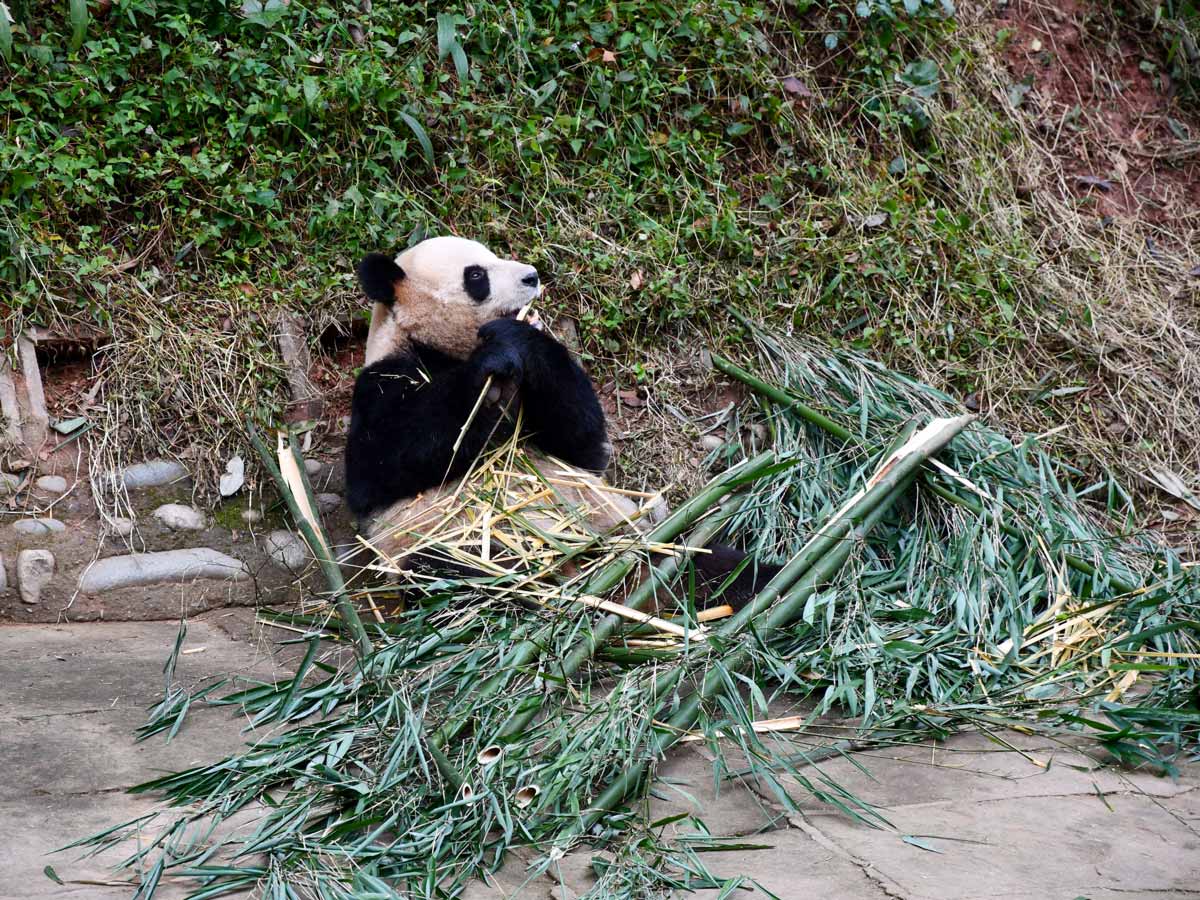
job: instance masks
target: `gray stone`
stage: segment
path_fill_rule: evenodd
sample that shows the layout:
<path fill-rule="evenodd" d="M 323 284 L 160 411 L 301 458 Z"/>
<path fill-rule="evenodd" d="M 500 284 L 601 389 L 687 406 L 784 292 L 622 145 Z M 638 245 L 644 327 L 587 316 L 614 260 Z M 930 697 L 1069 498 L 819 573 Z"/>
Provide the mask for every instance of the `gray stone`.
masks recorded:
<path fill-rule="evenodd" d="M 710 452 L 719 448 L 726 442 L 720 436 L 713 434 L 702 436 L 699 442 L 701 448 L 706 451 Z"/>
<path fill-rule="evenodd" d="M 35 483 L 38 488 L 46 492 L 60 494 L 65 492 L 68 487 L 68 482 L 64 477 L 55 475 L 46 475 L 38 478 Z"/>
<path fill-rule="evenodd" d="M 222 497 L 228 497 L 240 490 L 244 483 L 245 466 L 242 457 L 235 455 L 227 462 L 224 473 L 219 480 L 219 492 Z"/>
<path fill-rule="evenodd" d="M 154 510 L 153 515 L 170 528 L 174 530 L 202 530 L 207 527 L 207 519 L 202 512 L 192 507 L 181 504 L 171 503 L 160 506 Z"/>
<path fill-rule="evenodd" d="M 36 605 L 40 599 L 41 592 L 54 574 L 55 566 L 55 557 L 50 551 L 43 549 L 29 549 L 21 551 L 18 555 L 16 567 L 16 578 L 21 602 L 31 605 Z"/>
<path fill-rule="evenodd" d="M 267 553 L 273 561 L 282 567 L 293 571 L 297 571 L 304 568 L 311 558 L 308 547 L 300 537 L 291 531 L 280 529 L 271 532 L 266 538 L 265 547 Z"/>
<path fill-rule="evenodd" d="M 305 459 L 304 464 L 307 473 L 310 478 L 318 476 L 321 472 L 323 468 L 323 463 L 318 460 L 312 459 Z"/>
<path fill-rule="evenodd" d="M 134 523 L 132 519 L 123 517 L 116 517 L 108 520 L 108 524 L 112 531 L 119 536 L 127 536 L 133 532 Z"/>
<path fill-rule="evenodd" d="M 202 547 L 176 550 L 133 554 L 104 558 L 93 563 L 80 578 L 79 588 L 82 592 L 91 594 L 114 589 L 158 583 L 186 583 L 199 579 L 218 579 L 241 580 L 250 577 L 250 572 L 243 562 L 211 548 Z"/>
<path fill-rule="evenodd" d="M 320 512 L 325 513 L 329 513 L 338 509 L 342 504 L 342 499 L 337 493 L 321 493 L 316 495 L 316 501 Z"/>
<path fill-rule="evenodd" d="M 0 472 L 0 497 L 5 497 L 13 495 L 18 491 L 21 483 L 20 477 L 10 473 L 4 472 Z"/>
<path fill-rule="evenodd" d="M 27 536 L 44 536 L 63 532 L 66 526 L 62 522 L 52 518 L 40 518 L 34 519 L 27 518 L 20 519 L 13 523 L 12 529 L 20 534 Z"/>
<path fill-rule="evenodd" d="M 187 476 L 187 469 L 178 462 L 166 460 L 155 460 L 132 465 L 125 468 L 121 474 L 121 479 L 126 489 L 140 489 L 165 485 L 179 480 Z"/>

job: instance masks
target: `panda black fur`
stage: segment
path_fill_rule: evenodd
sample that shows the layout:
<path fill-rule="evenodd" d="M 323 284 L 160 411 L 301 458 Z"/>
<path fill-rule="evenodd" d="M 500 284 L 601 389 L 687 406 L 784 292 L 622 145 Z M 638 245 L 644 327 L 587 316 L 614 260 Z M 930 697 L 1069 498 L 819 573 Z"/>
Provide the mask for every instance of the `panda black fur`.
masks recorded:
<path fill-rule="evenodd" d="M 432 345 L 411 334 L 363 369 L 355 385 L 346 453 L 347 503 L 354 514 L 362 519 L 402 499 L 462 475 L 490 439 L 507 439 L 514 425 L 501 404 L 481 406 L 456 453 L 453 447 L 488 377 L 514 385 L 522 408 L 523 436 L 544 452 L 580 468 L 599 473 L 607 467 L 610 454 L 603 413 L 589 379 L 563 346 L 531 324 L 510 317 L 536 296 L 540 286 L 536 270 L 524 266 L 520 282 L 529 292 L 511 291 L 501 300 L 503 316 L 486 321 L 473 331 L 479 341 L 464 358 L 452 353 L 459 341 Z M 370 254 L 359 265 L 359 278 L 369 298 L 388 308 L 407 301 L 404 268 L 383 254 Z M 462 266 L 463 293 L 481 307 L 492 299 L 489 272 L 479 261 Z M 441 249 L 462 259 L 483 260 L 487 250 L 456 238 L 438 238 L 415 249 Z M 444 248 L 424 245 L 446 241 L 455 242 Z M 520 265 L 493 258 L 501 266 Z"/>
<path fill-rule="evenodd" d="M 521 406 L 522 438 L 546 454 L 598 475 L 607 467 L 611 453 L 603 413 L 590 380 L 562 345 L 530 323 L 515 320 L 515 315 L 541 292 L 536 268 L 498 258 L 479 243 L 453 237 L 427 239 L 393 259 L 383 254 L 369 254 L 358 267 L 359 281 L 374 306 L 364 367 L 355 384 L 346 452 L 347 502 L 350 509 L 374 534 L 402 515 L 407 500 L 459 478 L 490 440 L 510 438 L 514 425 L 509 411 L 513 399 Z M 714 544 L 695 558 L 701 582 L 715 585 L 743 566 L 719 601 L 742 605 L 778 569 L 756 564 L 737 549 Z M 506 389 L 507 402 L 485 403 L 479 408 L 457 452 L 453 448 L 489 377 Z"/>

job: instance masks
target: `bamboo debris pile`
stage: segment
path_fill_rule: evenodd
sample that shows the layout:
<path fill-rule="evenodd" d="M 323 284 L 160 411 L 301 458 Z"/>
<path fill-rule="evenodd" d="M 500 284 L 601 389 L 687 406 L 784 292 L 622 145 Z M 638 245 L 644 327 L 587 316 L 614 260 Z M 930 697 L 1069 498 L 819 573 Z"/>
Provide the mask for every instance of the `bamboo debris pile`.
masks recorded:
<path fill-rule="evenodd" d="M 628 897 L 631 883 L 694 888 L 723 886 L 690 849 L 663 847 L 638 811 L 657 762 L 680 740 L 706 740 L 724 773 L 731 753 L 788 808 L 802 790 L 861 820 L 887 826 L 881 815 L 824 774 L 818 762 L 862 742 L 915 740 L 961 728 L 1048 727 L 1087 729 L 1125 760 L 1163 765 L 1197 743 L 1200 592 L 1196 571 L 1141 535 L 1114 536 L 1080 502 L 1067 471 L 1029 442 L 1014 447 L 1000 434 L 955 414 L 952 400 L 849 354 L 833 355 L 754 331 L 766 379 L 719 358 L 718 367 L 756 392 L 772 444 L 753 453 L 730 444 L 727 470 L 659 523 L 597 533 L 555 495 L 553 480 L 534 476 L 511 445 L 492 453 L 439 512 L 456 527 L 422 532 L 422 547 L 487 574 L 466 580 L 413 576 L 425 598 L 395 618 L 364 624 L 346 613 L 346 590 L 331 582 L 338 617 L 292 617 L 308 633 L 309 651 L 292 680 L 256 685 L 215 702 L 205 687 L 197 702 L 237 705 L 261 724 L 287 725 L 235 757 L 147 782 L 178 808 L 128 862 L 157 879 L 172 873 L 200 879 L 200 896 L 252 887 L 271 897 L 291 891 L 323 897 L 452 895 L 477 872 L 495 867 L 514 846 L 541 848 L 535 874 L 587 839 L 618 849 L 592 896 Z M 744 610 L 703 622 L 696 611 L 691 557 L 714 538 L 757 535 L 756 553 L 781 560 L 782 570 Z M 351 671 L 321 668 L 315 648 L 330 631 L 348 633 L 362 652 Z M 247 808 L 258 812 L 254 830 L 220 841 L 196 842 L 193 834 Z M 161 705 L 147 732 L 178 728 L 178 700 Z M 818 718 L 831 710 L 854 717 L 851 735 L 823 730 Z M 804 712 L 780 720 L 768 705 L 787 696 Z M 378 558 L 375 569 L 397 576 L 397 559 Z M 1122 498 L 1116 486 L 1103 486 L 1115 513 Z M 102 847 L 122 834 L 118 828 L 90 840 Z M 305 533 L 319 558 L 321 536 L 310 526 Z"/>

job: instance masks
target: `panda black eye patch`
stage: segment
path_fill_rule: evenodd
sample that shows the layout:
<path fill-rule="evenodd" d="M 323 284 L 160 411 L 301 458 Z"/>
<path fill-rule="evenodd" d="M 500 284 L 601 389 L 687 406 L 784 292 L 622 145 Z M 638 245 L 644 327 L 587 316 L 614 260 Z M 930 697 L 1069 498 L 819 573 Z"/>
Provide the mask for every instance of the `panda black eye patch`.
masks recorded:
<path fill-rule="evenodd" d="M 482 303 L 487 299 L 490 293 L 490 285 L 487 270 L 480 265 L 469 265 L 464 270 L 464 288 L 467 294 L 477 303 Z"/>

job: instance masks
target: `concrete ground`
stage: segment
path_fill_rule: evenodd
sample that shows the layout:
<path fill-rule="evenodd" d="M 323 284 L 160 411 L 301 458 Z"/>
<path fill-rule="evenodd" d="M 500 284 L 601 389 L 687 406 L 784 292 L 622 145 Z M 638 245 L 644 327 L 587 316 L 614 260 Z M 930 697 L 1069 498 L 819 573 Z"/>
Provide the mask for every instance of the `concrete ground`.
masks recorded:
<path fill-rule="evenodd" d="M 814 801 L 805 802 L 801 815 L 784 816 L 759 784 L 728 784 L 714 791 L 711 761 L 694 745 L 677 752 L 662 769 L 652 812 L 658 817 L 691 810 L 716 834 L 753 836 L 746 841 L 769 849 L 710 854 L 706 861 L 718 874 L 751 876 L 780 898 L 903 898 L 907 900 L 975 898 L 1126 900 L 1200 897 L 1200 772 L 1191 769 L 1179 782 L 1102 767 L 1078 752 L 1046 740 L 1008 733 L 1004 737 L 1020 754 L 973 734 L 940 744 L 857 753 L 862 770 L 846 759 L 823 763 L 820 771 L 879 806 L 895 830 L 867 828 Z M 53 848 L 153 808 L 151 800 L 127 795 L 122 789 L 166 770 L 181 768 L 236 749 L 243 736 L 227 710 L 200 711 L 170 745 L 159 736 L 135 745 L 132 734 L 161 688 L 162 666 L 178 630 L 174 622 L 0 626 L 0 762 L 4 763 L 5 787 L 0 793 L 0 900 L 53 897 L 106 900 L 132 896 L 133 890 L 106 867 L 119 853 L 87 861 Z M 268 677 L 281 665 L 264 642 L 254 639 L 246 610 L 226 610 L 191 621 L 178 675 L 184 683 L 207 674 L 245 673 Z M 565 858 L 555 879 L 525 880 L 518 860 L 466 893 L 473 900 L 501 897 L 571 898 L 587 888 L 588 853 Z M 59 886 L 42 872 L 49 864 L 66 884 Z M 157 897 L 181 897 L 183 889 L 160 888 Z"/>

